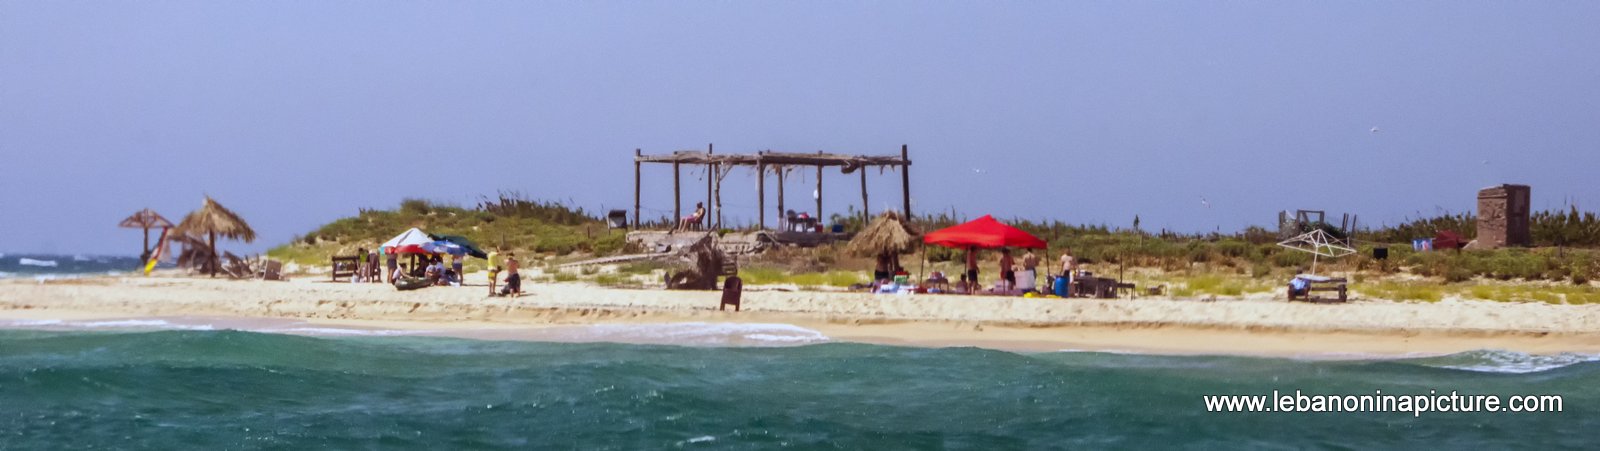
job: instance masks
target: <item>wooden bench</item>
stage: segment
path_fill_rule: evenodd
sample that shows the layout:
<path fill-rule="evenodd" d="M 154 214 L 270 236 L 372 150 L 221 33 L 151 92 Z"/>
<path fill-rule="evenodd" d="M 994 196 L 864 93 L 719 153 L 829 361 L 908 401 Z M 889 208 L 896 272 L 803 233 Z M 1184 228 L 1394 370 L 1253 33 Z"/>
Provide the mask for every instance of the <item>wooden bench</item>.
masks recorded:
<path fill-rule="evenodd" d="M 350 256 L 346 257 L 334 256 L 331 259 L 332 269 L 330 272 L 332 276 L 332 281 L 338 282 L 341 277 L 353 277 L 358 274 L 359 256 Z"/>
<path fill-rule="evenodd" d="M 1325 280 L 1303 279 L 1309 284 L 1304 294 L 1297 294 L 1294 289 L 1292 284 L 1286 288 L 1289 301 L 1302 300 L 1309 302 L 1326 301 L 1330 301 L 1333 299 L 1323 299 L 1315 296 L 1313 293 L 1320 292 L 1337 292 L 1337 302 L 1346 302 L 1348 298 L 1347 279 L 1343 278 L 1326 278 Z"/>

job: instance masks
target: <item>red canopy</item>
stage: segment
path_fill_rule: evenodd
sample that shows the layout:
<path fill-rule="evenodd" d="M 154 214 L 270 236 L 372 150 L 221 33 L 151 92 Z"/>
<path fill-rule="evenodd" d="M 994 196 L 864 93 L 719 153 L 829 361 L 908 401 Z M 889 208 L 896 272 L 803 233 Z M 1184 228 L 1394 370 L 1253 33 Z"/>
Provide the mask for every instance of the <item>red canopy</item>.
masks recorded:
<path fill-rule="evenodd" d="M 1044 248 L 1048 245 L 1044 241 L 1024 231 L 1002 223 L 989 216 L 989 214 L 975 220 L 962 224 L 928 233 L 924 238 L 924 243 L 955 248 L 967 248 L 971 247 L 986 248 L 1013 247 L 1028 248 Z"/>

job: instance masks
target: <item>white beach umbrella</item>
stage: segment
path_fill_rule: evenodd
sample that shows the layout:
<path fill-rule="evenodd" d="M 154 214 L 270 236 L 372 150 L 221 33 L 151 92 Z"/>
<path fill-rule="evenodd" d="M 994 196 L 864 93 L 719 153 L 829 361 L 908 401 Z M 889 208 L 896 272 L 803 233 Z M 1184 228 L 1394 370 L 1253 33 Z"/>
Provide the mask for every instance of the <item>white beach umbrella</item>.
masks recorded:
<path fill-rule="evenodd" d="M 1324 256 L 1334 258 L 1354 254 L 1356 250 L 1347 246 L 1321 229 L 1316 229 L 1277 243 L 1278 246 L 1313 254 L 1313 261 L 1310 273 L 1314 274 L 1318 257 Z"/>

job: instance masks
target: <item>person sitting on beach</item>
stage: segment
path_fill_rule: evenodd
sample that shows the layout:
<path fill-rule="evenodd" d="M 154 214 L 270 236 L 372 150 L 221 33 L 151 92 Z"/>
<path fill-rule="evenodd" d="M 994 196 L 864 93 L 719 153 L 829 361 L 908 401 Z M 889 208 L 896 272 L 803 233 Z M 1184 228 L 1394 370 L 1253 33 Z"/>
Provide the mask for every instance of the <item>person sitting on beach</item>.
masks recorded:
<path fill-rule="evenodd" d="M 1302 297 L 1308 295 L 1310 286 L 1310 282 L 1304 278 L 1297 275 L 1289 281 L 1289 289 L 1291 293 L 1291 298 L 1298 296 Z"/>
<path fill-rule="evenodd" d="M 933 271 L 925 282 L 930 292 L 940 292 L 949 290 L 949 281 L 945 275 L 939 271 Z"/>
<path fill-rule="evenodd" d="M 876 258 L 876 262 L 873 275 L 873 280 L 874 286 L 892 277 L 890 271 L 891 259 L 887 254 L 881 254 Z"/>
<path fill-rule="evenodd" d="M 705 214 L 705 210 L 702 202 L 696 202 L 696 208 L 692 214 L 681 219 L 678 227 L 673 230 L 674 232 L 681 231 L 687 231 L 698 225 Z"/>
<path fill-rule="evenodd" d="M 506 267 L 507 271 L 506 284 L 500 293 L 502 296 L 507 295 L 511 295 L 518 298 L 521 294 L 519 268 L 520 264 L 513 253 L 509 252 L 507 254 Z"/>
<path fill-rule="evenodd" d="M 999 262 L 1000 271 L 1003 287 L 1007 291 L 1014 289 L 1016 285 L 1016 275 L 1014 269 L 1015 263 L 1009 248 L 1002 248 L 1001 252 L 1002 256 Z"/>

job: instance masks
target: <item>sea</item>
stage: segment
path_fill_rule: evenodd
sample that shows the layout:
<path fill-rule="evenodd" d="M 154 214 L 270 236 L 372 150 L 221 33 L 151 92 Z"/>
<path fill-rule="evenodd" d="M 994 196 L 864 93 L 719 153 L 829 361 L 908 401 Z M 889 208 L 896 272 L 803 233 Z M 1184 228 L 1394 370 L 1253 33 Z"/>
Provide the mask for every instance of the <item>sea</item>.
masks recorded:
<path fill-rule="evenodd" d="M 0 449 L 846 449 L 857 450 L 936 449 L 1595 449 L 1600 429 L 1600 356 L 1578 354 L 1532 355 L 1494 349 L 1439 356 L 1384 357 L 1338 354 L 1286 358 L 1164 355 L 1073 350 L 1018 352 L 964 347 L 924 348 L 836 342 L 817 331 L 786 324 L 677 323 L 649 325 L 572 326 L 547 341 L 450 338 L 418 332 L 318 326 L 145 318 L 120 320 L 0 320 Z M 1204 396 L 1294 394 L 1309 395 L 1442 395 L 1560 395 L 1558 412 L 1212 412 Z"/>
<path fill-rule="evenodd" d="M 32 254 L 0 253 L 0 279 L 9 278 L 29 278 L 45 280 L 90 276 L 132 274 L 143 269 L 140 259 L 129 256 Z M 172 267 L 169 263 L 158 266 L 162 268 Z"/>

